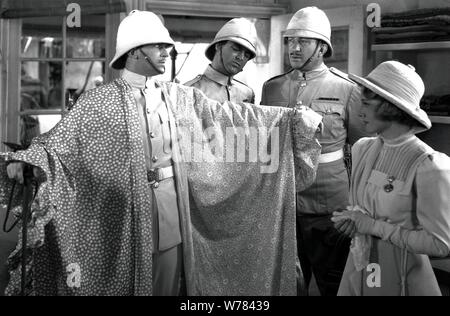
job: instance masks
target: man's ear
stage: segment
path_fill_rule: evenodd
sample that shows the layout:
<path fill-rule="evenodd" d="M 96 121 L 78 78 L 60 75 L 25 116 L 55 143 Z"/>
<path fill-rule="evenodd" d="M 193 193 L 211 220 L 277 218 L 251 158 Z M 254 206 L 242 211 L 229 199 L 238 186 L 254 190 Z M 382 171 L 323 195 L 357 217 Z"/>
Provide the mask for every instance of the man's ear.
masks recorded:
<path fill-rule="evenodd" d="M 138 59 L 137 50 L 135 49 L 131 49 L 128 53 L 128 55 L 129 57 L 134 59 Z"/>
<path fill-rule="evenodd" d="M 213 59 L 216 58 L 217 54 L 221 51 L 221 47 L 223 46 L 223 42 L 218 42 L 220 43 L 216 43 L 214 46 L 215 50 L 214 54 Z"/>
<path fill-rule="evenodd" d="M 323 55 L 321 56 L 325 55 L 328 50 L 328 45 L 325 43 L 321 42 L 320 45 L 321 46 L 319 50 L 320 55 Z"/>

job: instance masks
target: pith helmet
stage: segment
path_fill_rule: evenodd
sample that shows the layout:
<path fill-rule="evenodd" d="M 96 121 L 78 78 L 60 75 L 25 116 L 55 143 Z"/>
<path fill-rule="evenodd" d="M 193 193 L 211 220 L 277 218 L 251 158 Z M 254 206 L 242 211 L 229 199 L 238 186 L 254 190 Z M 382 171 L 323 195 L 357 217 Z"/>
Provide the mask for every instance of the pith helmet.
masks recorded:
<path fill-rule="evenodd" d="M 257 34 L 255 26 L 248 19 L 242 18 L 234 18 L 226 23 L 217 33 L 213 42 L 209 44 L 205 52 L 207 58 L 212 61 L 214 57 L 216 49 L 215 48 L 215 44 L 224 41 L 232 41 L 243 46 L 250 51 L 252 55 L 251 59 L 256 56 L 256 52 Z"/>
<path fill-rule="evenodd" d="M 114 57 L 109 66 L 116 69 L 121 69 L 125 67 L 125 55 L 132 49 L 144 45 L 162 43 L 172 45 L 174 45 L 174 41 L 170 36 L 169 32 L 157 15 L 148 11 L 133 10 L 122 21 L 119 26 L 117 34 L 116 52 Z"/>
<path fill-rule="evenodd" d="M 323 40 L 327 44 L 329 48 L 324 56 L 325 57 L 331 57 L 333 50 L 331 43 L 331 27 L 330 22 L 324 11 L 321 10 L 313 6 L 311 7 L 306 7 L 296 12 L 288 24 L 284 37 L 300 37 L 313 38 Z"/>

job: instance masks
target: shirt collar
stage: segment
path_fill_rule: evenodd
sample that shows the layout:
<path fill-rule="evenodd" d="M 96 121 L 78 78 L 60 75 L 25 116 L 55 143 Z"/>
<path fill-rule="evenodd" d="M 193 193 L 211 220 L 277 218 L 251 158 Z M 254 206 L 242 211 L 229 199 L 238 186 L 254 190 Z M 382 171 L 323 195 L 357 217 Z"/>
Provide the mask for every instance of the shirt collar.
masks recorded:
<path fill-rule="evenodd" d="M 295 75 L 298 80 L 310 80 L 320 76 L 327 71 L 328 71 L 328 67 L 323 63 L 322 64 L 313 70 L 306 72 L 302 72 L 299 70 L 295 70 L 294 73 L 294 77 Z"/>
<path fill-rule="evenodd" d="M 211 80 L 216 82 L 224 86 L 231 85 L 232 79 L 232 77 L 229 77 L 223 74 L 216 70 L 215 70 L 210 64 L 206 70 L 205 69 L 204 75 Z"/>
<path fill-rule="evenodd" d="M 391 139 L 387 139 L 380 135 L 379 136 L 383 141 L 386 145 L 391 146 L 399 146 L 404 144 L 416 138 L 412 130 L 409 130 L 409 131 L 395 138 Z"/>
<path fill-rule="evenodd" d="M 152 76 L 147 77 L 133 72 L 125 68 L 122 73 L 122 78 L 128 82 L 131 86 L 132 88 L 139 89 L 145 89 L 143 88 L 153 89 L 158 85 L 154 77 Z"/>
<path fill-rule="evenodd" d="M 121 77 L 125 80 L 130 84 L 132 88 L 139 89 L 144 89 L 146 85 L 146 82 L 148 77 L 138 74 L 128 70 L 129 69 L 124 69 L 122 73 Z"/>

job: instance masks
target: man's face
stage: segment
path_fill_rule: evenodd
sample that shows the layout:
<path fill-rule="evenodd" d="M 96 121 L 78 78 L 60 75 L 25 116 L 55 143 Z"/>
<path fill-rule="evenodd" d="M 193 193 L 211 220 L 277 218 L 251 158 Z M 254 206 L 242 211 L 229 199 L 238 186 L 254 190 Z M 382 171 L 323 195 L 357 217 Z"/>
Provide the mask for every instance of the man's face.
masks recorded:
<path fill-rule="evenodd" d="M 251 52 L 243 46 L 231 41 L 227 41 L 220 47 L 218 53 L 222 52 L 223 66 L 228 73 L 233 76 L 241 71 L 252 56 Z"/>
<path fill-rule="evenodd" d="M 289 55 L 290 63 L 293 69 L 301 69 L 302 67 L 307 61 L 314 53 L 318 44 L 316 39 L 311 38 L 297 37 L 289 37 L 288 39 Z"/>
<path fill-rule="evenodd" d="M 146 64 L 150 73 L 149 75 L 157 75 L 161 74 L 165 72 L 165 67 L 166 61 L 169 56 L 169 53 L 173 46 L 162 43 L 157 44 L 151 44 L 140 47 L 140 53 L 142 54 L 142 58 L 146 60 Z"/>

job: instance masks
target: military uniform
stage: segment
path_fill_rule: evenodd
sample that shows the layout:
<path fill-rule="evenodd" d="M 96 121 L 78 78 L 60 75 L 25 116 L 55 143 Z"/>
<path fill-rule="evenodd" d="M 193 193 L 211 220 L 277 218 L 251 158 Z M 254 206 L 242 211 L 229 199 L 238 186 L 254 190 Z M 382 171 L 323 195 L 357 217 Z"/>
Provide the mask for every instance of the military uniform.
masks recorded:
<path fill-rule="evenodd" d="M 194 87 L 204 92 L 207 97 L 220 102 L 230 101 L 235 102 L 243 102 L 254 103 L 255 95 L 252 89 L 243 83 L 231 77 L 229 77 L 217 71 L 209 65 L 202 76 L 200 75 L 185 84 L 185 85 Z"/>
<path fill-rule="evenodd" d="M 323 64 L 312 71 L 304 73 L 296 69 L 268 80 L 263 87 L 261 104 L 273 106 L 292 107 L 296 105 L 307 105 L 323 116 L 323 126 L 317 137 L 322 146 L 322 152 L 319 163 L 316 179 L 312 186 L 297 194 L 297 220 L 299 256 L 307 284 L 313 271 L 322 295 L 336 295 L 340 279 L 348 252 L 349 240 L 335 230 L 330 219 L 332 212 L 338 210 L 345 209 L 348 204 L 349 186 L 348 174 L 343 157 L 343 149 L 347 142 L 351 144 L 364 135 L 360 121 L 358 117 L 360 104 L 360 90 L 356 84 L 348 78 L 346 74 Z"/>
<path fill-rule="evenodd" d="M 122 76 L 132 87 L 133 93 L 137 102 L 139 117 L 141 123 L 146 165 L 148 172 L 149 185 L 152 189 L 153 221 L 153 295 L 178 295 L 179 291 L 182 265 L 182 258 L 181 235 L 176 190 L 173 176 L 171 138 L 171 129 L 168 110 L 165 103 L 161 97 L 161 89 L 155 85 L 154 81 L 143 76 L 136 74 L 125 69 Z"/>

